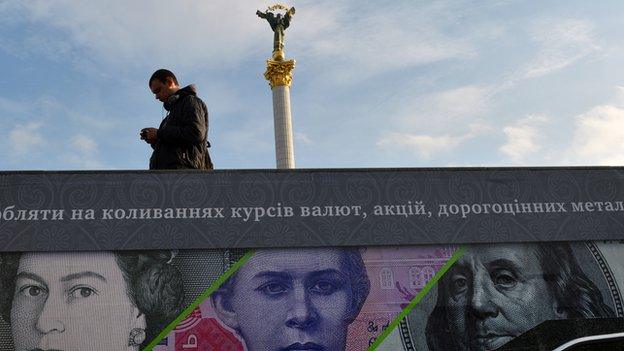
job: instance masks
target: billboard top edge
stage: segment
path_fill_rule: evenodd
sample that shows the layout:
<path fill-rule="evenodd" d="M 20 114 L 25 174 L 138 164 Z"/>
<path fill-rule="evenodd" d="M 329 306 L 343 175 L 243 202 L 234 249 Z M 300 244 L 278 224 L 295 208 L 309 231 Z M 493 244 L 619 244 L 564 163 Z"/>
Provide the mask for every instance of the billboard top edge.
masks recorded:
<path fill-rule="evenodd" d="M 181 170 L 49 170 L 14 170 L 0 171 L 0 175 L 29 174 L 118 174 L 133 173 L 137 174 L 146 173 L 251 173 L 288 173 L 343 172 L 436 172 L 462 171 L 464 172 L 497 171 L 564 171 L 568 170 L 585 171 L 624 170 L 624 166 L 538 166 L 526 167 L 521 167 L 413 167 L 377 168 L 373 167 L 365 168 L 308 168 L 286 169 L 219 169 L 210 171 L 189 169 Z"/>

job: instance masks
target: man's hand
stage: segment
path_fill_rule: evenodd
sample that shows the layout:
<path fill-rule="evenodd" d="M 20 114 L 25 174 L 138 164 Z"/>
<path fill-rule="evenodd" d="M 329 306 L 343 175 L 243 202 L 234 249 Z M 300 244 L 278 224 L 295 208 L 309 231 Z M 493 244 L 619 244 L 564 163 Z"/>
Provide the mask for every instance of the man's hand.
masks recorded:
<path fill-rule="evenodd" d="M 141 131 L 140 135 L 142 140 L 145 140 L 148 144 L 152 144 L 156 143 L 157 139 L 157 133 L 158 129 L 154 128 L 143 128 Z"/>

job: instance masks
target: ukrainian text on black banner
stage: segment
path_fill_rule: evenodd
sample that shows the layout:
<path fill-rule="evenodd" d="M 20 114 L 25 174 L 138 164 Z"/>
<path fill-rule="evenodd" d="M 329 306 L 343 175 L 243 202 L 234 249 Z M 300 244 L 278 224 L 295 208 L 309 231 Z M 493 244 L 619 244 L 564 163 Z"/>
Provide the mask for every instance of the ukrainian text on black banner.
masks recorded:
<path fill-rule="evenodd" d="M 52 251 L 150 249 L 233 248 L 404 245 L 621 239 L 624 231 L 624 190 L 622 170 L 618 168 L 556 168 L 550 169 L 334 170 L 177 172 L 78 172 L 0 173 L 0 251 Z"/>

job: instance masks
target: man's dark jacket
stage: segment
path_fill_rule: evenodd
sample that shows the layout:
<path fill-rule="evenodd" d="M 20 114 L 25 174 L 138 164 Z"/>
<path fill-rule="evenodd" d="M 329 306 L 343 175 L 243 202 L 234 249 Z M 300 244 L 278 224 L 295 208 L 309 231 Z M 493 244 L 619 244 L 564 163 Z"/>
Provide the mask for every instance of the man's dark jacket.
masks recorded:
<path fill-rule="evenodd" d="M 150 159 L 150 169 L 212 169 L 212 163 L 207 149 L 209 145 L 207 140 L 208 122 L 208 114 L 206 105 L 201 99 L 197 97 L 194 85 L 190 85 L 177 91 L 174 95 L 170 96 L 164 104 L 164 108 L 169 112 L 159 126 L 156 143 L 152 146 L 154 150 Z"/>

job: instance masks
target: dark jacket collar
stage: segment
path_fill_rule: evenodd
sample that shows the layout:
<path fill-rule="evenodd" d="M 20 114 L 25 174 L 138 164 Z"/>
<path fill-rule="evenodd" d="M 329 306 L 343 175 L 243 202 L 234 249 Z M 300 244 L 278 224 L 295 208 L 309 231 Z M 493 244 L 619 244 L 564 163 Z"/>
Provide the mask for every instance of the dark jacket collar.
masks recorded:
<path fill-rule="evenodd" d="M 183 98 L 190 95 L 196 96 L 196 89 L 195 85 L 192 84 L 180 89 L 176 92 L 176 93 L 172 95 L 163 103 L 165 110 L 170 111 L 176 103 L 182 99 Z"/>

